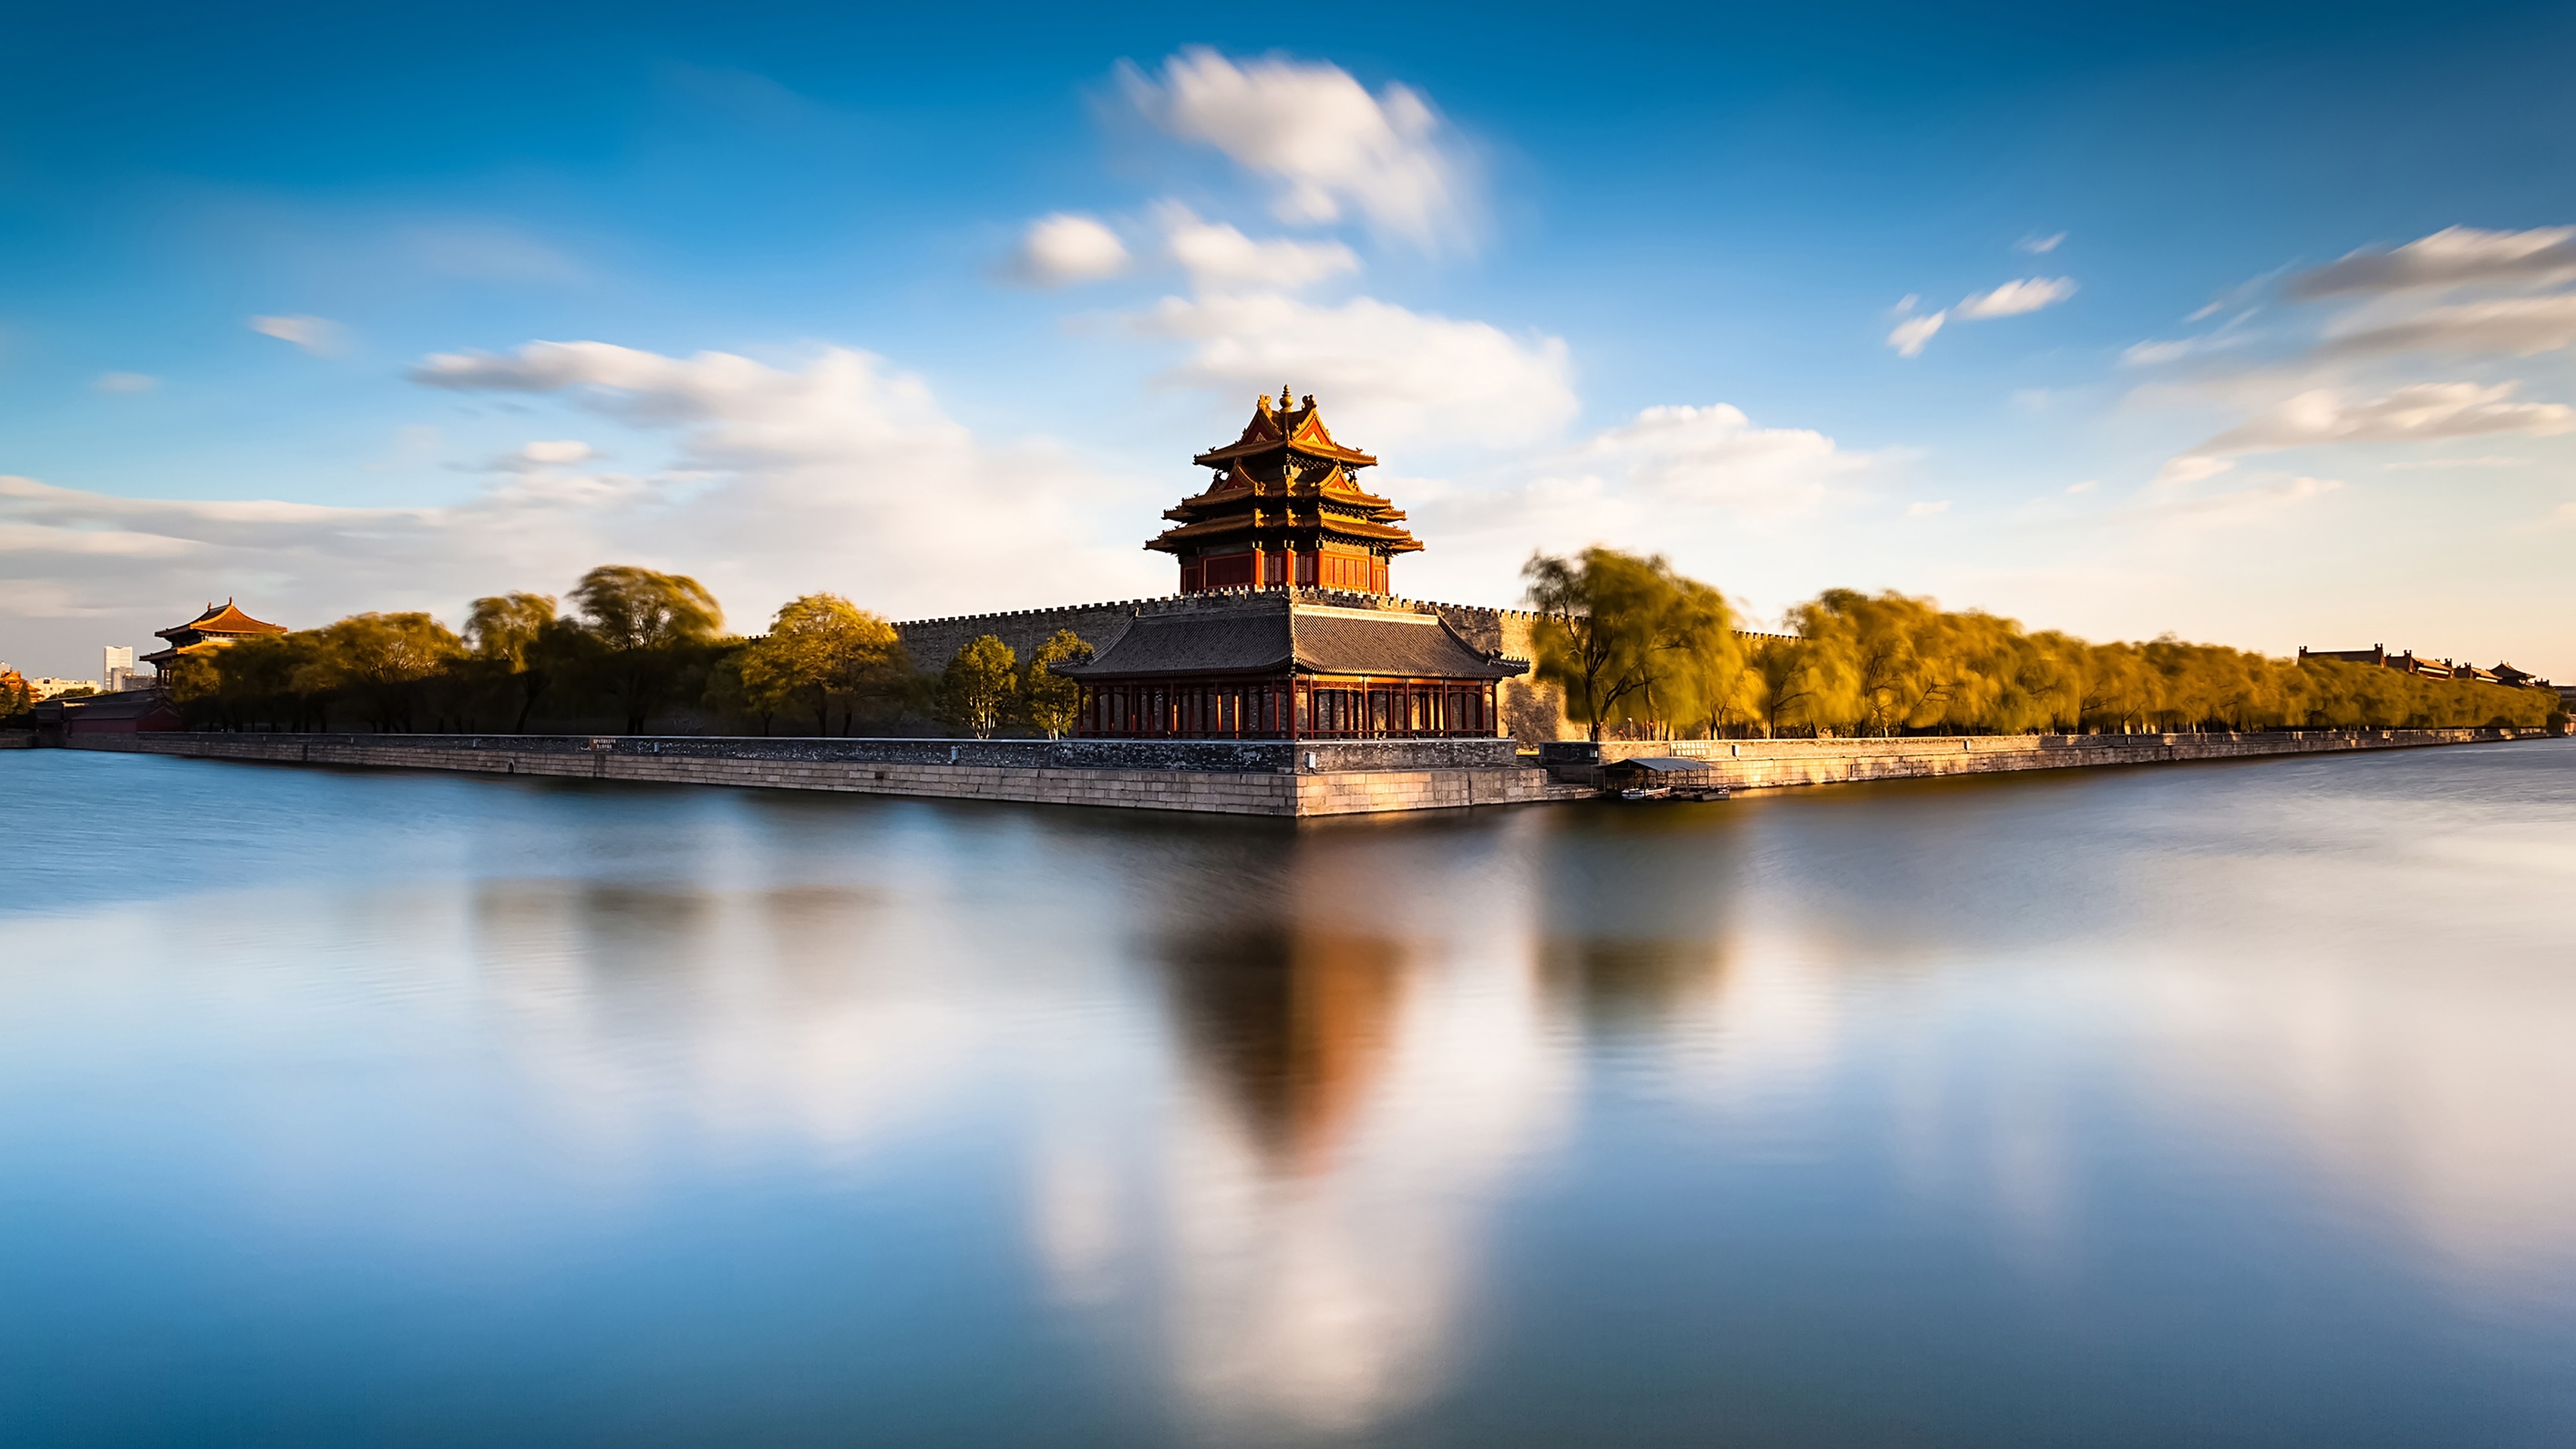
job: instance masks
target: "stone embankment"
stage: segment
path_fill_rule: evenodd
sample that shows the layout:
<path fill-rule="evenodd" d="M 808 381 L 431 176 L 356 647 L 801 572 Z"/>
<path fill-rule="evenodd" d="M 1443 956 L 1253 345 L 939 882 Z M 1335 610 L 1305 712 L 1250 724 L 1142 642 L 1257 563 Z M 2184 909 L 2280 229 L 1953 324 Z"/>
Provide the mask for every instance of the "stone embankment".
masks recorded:
<path fill-rule="evenodd" d="M 1600 765 L 1640 757 L 1675 757 L 1708 761 L 1713 780 L 1737 791 L 1997 772 L 2217 760 L 2556 738 L 2542 729 L 2465 728 L 2416 730 L 2217 732 L 2201 733 L 1860 738 L 1574 743 L 1541 746 L 1540 757 L 1555 777 L 1570 783 L 1590 783 Z"/>
<path fill-rule="evenodd" d="M 268 763 L 425 769 L 504 775 L 712 785 L 1294 817 L 1377 813 L 1590 798 L 1599 764 L 1643 755 L 1706 759 L 1717 781 L 1744 790 L 1983 773 L 2343 752 L 2544 738 L 2539 730 L 2455 729 L 2186 734 L 1575 743 L 1544 746 L 1542 769 L 1523 762 L 1512 740 L 1300 741 L 976 740 L 169 733 L 72 735 L 75 748 Z"/>
<path fill-rule="evenodd" d="M 1258 741 L 811 739 L 687 737 L 456 736 L 383 734 L 138 733 L 72 736 L 72 747 L 251 762 L 425 769 L 507 775 L 696 784 L 1276 816 L 1321 816 L 1451 808 L 1589 796 L 1521 763 L 1510 739 L 1304 742 Z"/>

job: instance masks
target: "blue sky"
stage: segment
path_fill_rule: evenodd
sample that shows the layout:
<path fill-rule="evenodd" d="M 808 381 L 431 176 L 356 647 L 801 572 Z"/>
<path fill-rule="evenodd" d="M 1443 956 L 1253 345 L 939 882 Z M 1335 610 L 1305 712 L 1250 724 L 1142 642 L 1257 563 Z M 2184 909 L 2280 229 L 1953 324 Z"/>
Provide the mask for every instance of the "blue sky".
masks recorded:
<path fill-rule="evenodd" d="M 402 12 L 356 7 L 51 13 L 20 24 L 0 66 L 0 657 L 32 673 L 94 675 L 99 644 L 140 643 L 211 596 L 302 626 L 363 608 L 426 608 L 455 623 L 476 593 L 560 589 L 592 562 L 633 561 L 699 574 L 747 629 L 793 593 L 829 588 L 894 617 L 1161 593 L 1171 568 L 1137 547 L 1261 391 L 1314 392 L 1430 545 L 1398 566 L 1403 593 L 1507 604 L 1529 550 L 1603 542 L 1666 553 L 1764 616 L 1829 585 L 1905 589 L 2099 637 L 2194 636 L 2277 652 L 2378 642 L 2576 675 L 2567 557 L 2576 537 L 2576 153 L 2576 15 L 2563 8 L 1683 9 L 1570 17 L 1563 9 L 977 12 L 551 6 Z"/>

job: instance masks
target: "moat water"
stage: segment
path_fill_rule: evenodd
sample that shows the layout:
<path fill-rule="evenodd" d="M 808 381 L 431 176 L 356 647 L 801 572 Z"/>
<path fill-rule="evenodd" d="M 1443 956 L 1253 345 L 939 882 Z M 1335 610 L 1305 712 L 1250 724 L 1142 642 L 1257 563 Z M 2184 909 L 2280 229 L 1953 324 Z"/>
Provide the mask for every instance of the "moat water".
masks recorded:
<path fill-rule="evenodd" d="M 2576 743 L 2534 743 L 1842 789 L 1702 806 L 1552 807 L 1317 824 L 254 766 L 49 751 L 0 754 L 13 849 L 0 880 L 0 1444 L 54 1445 L 2568 1445 L 2576 1421 Z"/>

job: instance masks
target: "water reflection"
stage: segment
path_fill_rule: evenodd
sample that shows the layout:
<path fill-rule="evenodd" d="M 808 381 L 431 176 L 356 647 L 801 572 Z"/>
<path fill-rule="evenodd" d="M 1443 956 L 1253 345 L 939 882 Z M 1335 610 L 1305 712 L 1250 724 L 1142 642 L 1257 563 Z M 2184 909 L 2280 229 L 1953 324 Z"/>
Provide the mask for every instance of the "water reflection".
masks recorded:
<path fill-rule="evenodd" d="M 1168 1356 L 1190 1412 L 1222 1437 L 1252 1429 L 1351 1432 L 1432 1399 L 1447 1389 L 1500 1185 L 1557 1131 L 1572 1072 L 1547 1032 L 1517 924 L 1508 911 L 1465 920 L 1436 905 L 1481 892 L 1498 902 L 1522 891 L 1516 862 L 1495 860 L 1482 838 L 1457 835 L 1436 849 L 1364 828 L 1303 834 L 1226 868 L 1233 887 L 1216 896 L 1161 900 L 1154 949 L 1190 1073 L 1207 1088 L 1190 1093 L 1162 1155 L 1159 1186 L 1169 1220 L 1154 1277 L 1169 1286 L 1160 1311 Z"/>
<path fill-rule="evenodd" d="M 333 1439 L 292 1407 L 368 1390 L 328 1423 L 376 1425 L 398 1404 L 433 1438 L 494 1442 L 493 1423 L 426 1390 L 429 1378 L 501 1385 L 475 1401 L 548 1442 L 842 1442 L 855 1422 L 901 1442 L 1583 1441 L 1614 1399 L 1640 1441 L 1931 1442 L 2325 1438 L 2545 1443 L 2570 1408 L 2552 1368 L 2576 1347 L 2575 997 L 2555 908 L 2576 884 L 2576 753 L 2412 757 L 1881 790 L 1665 810 L 1540 810 L 1313 827 L 769 797 L 283 775 L 347 838 L 301 864 L 283 844 L 254 888 L 179 899 L 155 873 L 121 915 L 53 905 L 36 860 L 0 901 L 18 951 L 0 976 L 0 1411 L 95 1442 L 130 1412 L 80 1366 L 143 1353 L 202 1424 L 263 1421 L 277 1442 Z M 206 787 L 184 761 L 73 761 L 167 771 L 179 792 Z M 101 787 L 86 773 L 43 785 L 66 810 Z"/>

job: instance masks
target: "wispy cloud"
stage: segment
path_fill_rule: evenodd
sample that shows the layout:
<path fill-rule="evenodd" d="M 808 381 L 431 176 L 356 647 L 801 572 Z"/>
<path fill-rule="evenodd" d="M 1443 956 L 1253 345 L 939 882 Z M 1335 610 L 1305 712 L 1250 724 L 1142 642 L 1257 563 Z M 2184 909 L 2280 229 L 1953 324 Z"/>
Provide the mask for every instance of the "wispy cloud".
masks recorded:
<path fill-rule="evenodd" d="M 1946 309 L 1923 316 L 1910 318 L 1896 325 L 1887 336 L 1886 343 L 1903 357 L 1910 358 L 1918 356 L 1934 335 L 1940 331 L 1948 318 Z"/>
<path fill-rule="evenodd" d="M 1886 335 L 1885 344 L 1907 358 L 1918 357 L 1949 320 L 1978 321 L 2027 314 L 2055 304 L 2073 295 L 2078 285 L 2070 278 L 2031 278 L 2012 280 L 1988 291 L 1972 294 L 1950 308 L 1902 320 Z M 1919 299 L 1911 293 L 1894 310 L 1901 315 L 1910 312 Z"/>
<path fill-rule="evenodd" d="M 2395 321 L 2349 327 L 2331 336 L 2320 350 L 2327 355 L 2361 355 L 2416 351 L 2527 356 L 2564 349 L 2576 343 L 2576 292 L 2509 298 L 2430 308 Z"/>
<path fill-rule="evenodd" d="M 1963 320 L 1978 320 L 2027 314 L 2066 300 L 2076 292 L 2078 286 L 2071 278 L 2023 278 L 2007 282 L 1987 292 L 1972 295 L 1957 304 L 1956 313 Z"/>
<path fill-rule="evenodd" d="M 335 355 L 345 348 L 346 332 L 341 325 L 328 319 L 307 315 L 262 315 L 250 317 L 248 325 L 255 332 L 290 343 L 313 355 L 322 356 Z"/>
<path fill-rule="evenodd" d="M 99 374 L 92 385 L 96 391 L 113 394 L 138 394 L 151 391 L 159 387 L 159 379 L 149 375 L 134 372 L 113 371 Z"/>
<path fill-rule="evenodd" d="M 2015 244 L 2015 249 L 2027 254 L 2040 255 L 2053 252 L 2066 240 L 2067 232 L 2060 231 L 2046 236 L 2027 236 Z"/>
<path fill-rule="evenodd" d="M 2391 250 L 2366 249 L 2292 277 L 2285 290 L 2298 299 L 2478 283 L 2546 281 L 2576 275 L 2576 227 L 2539 228 L 2519 231 L 2493 231 L 2453 226 Z"/>
<path fill-rule="evenodd" d="M 2576 409 L 2563 404 L 2510 401 L 2515 384 L 2480 385 L 2465 382 L 2413 384 L 2379 397 L 2349 402 L 2333 389 L 2314 389 L 2297 395 L 2243 424 L 2208 440 L 2187 455 L 2201 459 L 2330 443 L 2421 441 L 2496 434 L 2554 435 L 2576 431 Z"/>

